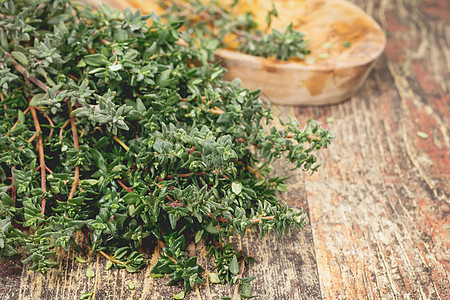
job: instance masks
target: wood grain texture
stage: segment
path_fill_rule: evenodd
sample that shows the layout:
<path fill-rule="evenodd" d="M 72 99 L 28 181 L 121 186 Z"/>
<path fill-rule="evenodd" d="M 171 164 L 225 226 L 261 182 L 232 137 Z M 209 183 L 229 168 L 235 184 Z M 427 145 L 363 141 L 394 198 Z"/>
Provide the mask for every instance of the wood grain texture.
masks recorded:
<path fill-rule="evenodd" d="M 8 259 L 8 261 L 4 261 L 0 260 L 0 299 L 5 300 L 15 300 L 19 298 L 19 293 L 21 282 L 21 276 L 23 268 L 20 258 L 21 257 L 17 255 Z"/>
<path fill-rule="evenodd" d="M 450 121 L 450 102 L 448 96 L 449 64 L 448 22 L 449 18 L 448 1 L 357 1 L 358 4 L 375 17 L 386 30 L 388 39 L 386 54 L 379 63 L 360 93 L 345 104 L 326 108 L 296 109 L 298 118 L 313 117 L 324 121 L 331 116 L 336 121 L 329 126 L 339 138 L 330 150 L 321 154 L 326 164 L 315 176 L 305 178 L 322 293 L 323 298 L 330 299 L 381 299 L 449 299 L 450 241 L 449 199 L 450 189 L 449 129 Z M 417 136 L 417 131 L 427 132 L 430 138 L 424 140 Z"/>
<path fill-rule="evenodd" d="M 276 112 L 284 117 L 289 113 L 304 121 L 311 117 L 319 120 L 339 137 L 330 148 L 319 155 L 324 164 L 313 177 L 295 172 L 290 180 L 293 184 L 286 198 L 291 205 L 305 207 L 310 217 L 310 223 L 304 230 L 280 239 L 272 235 L 260 241 L 255 234 L 243 239 L 234 239 L 237 246 L 254 253 L 258 261 L 245 270 L 245 275 L 258 277 L 253 287 L 263 299 L 450 299 L 450 183 L 450 112 L 449 85 L 450 77 L 449 20 L 450 3 L 446 0 L 352 0 L 378 21 L 386 32 L 388 40 L 386 50 L 360 92 L 349 101 L 335 106 L 308 108 L 276 106 Z M 23 269 L 20 287 L 16 261 L 0 265 L 0 299 L 77 299 L 82 292 L 93 291 L 96 299 L 170 299 L 180 288 L 170 288 L 163 285 L 167 280 L 149 278 L 149 268 L 134 274 L 113 270 L 108 272 L 104 269 L 105 259 L 91 255 L 89 264 L 80 264 L 74 260 L 74 252 L 61 252 L 58 258 L 62 263 L 60 268 L 51 272 L 47 278 Z M 216 299 L 231 292 L 228 286 L 204 285 L 185 299 Z M 85 273 L 88 266 L 96 271 L 96 278 L 86 278 Z M 429 139 L 418 138 L 417 130 L 429 133 Z M 286 166 L 277 166 L 277 174 L 286 174 Z M 131 279 L 137 288 L 132 292 L 126 286 Z M 210 272 L 212 267 L 206 260 L 200 260 Z M 190 251 L 201 253 L 202 247 L 191 247 Z M 332 117 L 335 121 L 327 125 L 326 120 Z M 152 264 L 157 257 L 149 255 Z"/>

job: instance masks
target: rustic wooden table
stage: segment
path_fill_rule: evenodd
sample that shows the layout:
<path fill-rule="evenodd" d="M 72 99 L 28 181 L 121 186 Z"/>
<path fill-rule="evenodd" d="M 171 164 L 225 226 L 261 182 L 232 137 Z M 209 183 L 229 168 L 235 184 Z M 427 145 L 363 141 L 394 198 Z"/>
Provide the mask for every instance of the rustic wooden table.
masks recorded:
<path fill-rule="evenodd" d="M 281 239 L 272 235 L 260 241 L 256 235 L 234 241 L 243 249 L 252 251 L 258 259 L 244 274 L 248 276 L 256 276 L 253 286 L 260 299 L 404 299 L 450 299 L 450 202 L 450 135 L 449 67 L 450 63 L 450 1 L 444 0 L 352 0 L 376 19 L 386 31 L 388 41 L 386 50 L 360 92 L 347 102 L 329 107 L 275 107 L 280 115 L 291 114 L 302 120 L 312 117 L 326 125 L 339 137 L 330 148 L 319 155 L 324 163 L 320 171 L 311 177 L 301 173 L 292 174 L 290 193 L 285 198 L 291 205 L 306 208 L 310 222 L 305 229 Z M 105 271 L 105 258 L 92 255 L 88 264 L 80 264 L 74 260 L 74 252 L 60 252 L 58 259 L 62 265 L 44 277 L 22 267 L 19 257 L 0 264 L 0 299 L 78 299 L 82 292 L 94 292 L 94 299 L 168 299 L 182 288 L 166 288 L 164 279 L 149 278 L 150 267 L 132 275 L 122 271 Z M 217 299 L 230 293 L 230 287 L 206 284 L 190 293 L 185 299 Z M 86 278 L 85 273 L 88 266 L 96 271 L 95 278 Z M 418 130 L 425 132 L 430 136 L 424 140 L 417 135 Z M 133 281 L 136 287 L 132 292 L 127 286 L 129 281 Z M 156 255 L 152 255 L 150 264 L 155 263 Z M 333 118 L 334 122 L 327 125 L 327 118 Z M 212 265 L 202 261 L 210 271 Z M 191 251 L 205 251 L 200 247 Z"/>

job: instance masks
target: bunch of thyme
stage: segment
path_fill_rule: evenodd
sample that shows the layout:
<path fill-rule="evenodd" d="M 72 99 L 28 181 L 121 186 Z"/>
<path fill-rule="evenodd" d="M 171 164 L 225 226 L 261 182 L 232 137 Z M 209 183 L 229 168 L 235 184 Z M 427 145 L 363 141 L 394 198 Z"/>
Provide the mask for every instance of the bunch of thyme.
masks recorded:
<path fill-rule="evenodd" d="M 313 152 L 327 147 L 334 136 L 310 120 L 303 127 L 295 120 L 284 123 L 282 128 L 266 130 L 262 127 L 272 119 L 272 111 L 259 100 L 259 92 L 241 88 L 239 80 L 225 82 L 221 78 L 225 70 L 216 63 L 211 63 L 214 47 L 196 49 L 190 37 L 179 33 L 180 22 L 163 23 L 157 15 L 145 16 L 127 9 L 123 13 L 102 5 L 96 13 L 87 7 L 73 5 L 69 0 L 1 0 L 0 6 L 0 255 L 4 257 L 15 255 L 18 248 L 23 248 L 31 270 L 45 273 L 58 264 L 53 258 L 58 248 L 81 250 L 74 237 L 77 232 L 83 233 L 91 249 L 108 258 L 107 268 L 114 266 L 134 273 L 145 264 L 144 256 L 136 250 L 146 241 L 156 240 L 165 245 L 160 259 L 151 271 L 154 277 L 170 274 L 172 284 L 183 283 L 186 291 L 203 282 L 203 268 L 197 264 L 197 257 L 188 257 L 185 251 L 186 242 L 204 240 L 216 264 L 217 274 L 211 275 L 211 281 L 236 283 L 236 293 L 243 297 L 250 296 L 250 278 L 242 278 L 242 270 L 249 257 L 232 249 L 227 239 L 236 232 L 243 235 L 249 227 L 258 227 L 262 236 L 273 229 L 280 235 L 305 224 L 304 212 L 295 213 L 277 198 L 276 191 L 286 191 L 285 178 L 270 177 L 270 163 L 283 156 L 297 168 L 314 172 L 319 166 Z M 185 39 L 188 46 L 178 44 L 180 38 Z"/>
<path fill-rule="evenodd" d="M 182 21 L 185 26 L 184 28 L 188 34 L 195 36 L 203 47 L 207 44 L 214 44 L 220 48 L 231 48 L 250 55 L 265 57 L 273 57 L 279 60 L 288 60 L 292 58 L 304 59 L 310 52 L 307 47 L 307 41 L 304 40 L 305 34 L 293 29 L 292 23 L 285 27 L 281 30 L 271 29 L 272 19 L 278 17 L 278 13 L 274 5 L 271 10 L 267 13 L 265 28 L 262 30 L 256 21 L 253 13 L 249 11 L 235 16 L 232 12 L 233 8 L 239 4 L 241 0 L 236 0 L 227 5 L 219 1 L 183 0 L 168 1 L 160 0 L 160 6 L 166 10 L 164 17 L 172 22 Z"/>

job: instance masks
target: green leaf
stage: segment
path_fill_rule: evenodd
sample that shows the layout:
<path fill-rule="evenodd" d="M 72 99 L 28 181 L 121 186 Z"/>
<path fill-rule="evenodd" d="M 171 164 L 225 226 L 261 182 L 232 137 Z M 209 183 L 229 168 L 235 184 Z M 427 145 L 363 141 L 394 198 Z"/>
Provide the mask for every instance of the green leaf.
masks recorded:
<path fill-rule="evenodd" d="M 175 229 L 178 218 L 175 214 L 176 213 L 169 213 L 169 216 L 168 214 L 170 223 L 172 229 Z"/>
<path fill-rule="evenodd" d="M 24 53 L 17 51 L 12 51 L 11 53 L 14 58 L 22 65 L 26 67 L 28 66 L 28 59 Z"/>
<path fill-rule="evenodd" d="M 218 48 L 220 42 L 218 41 L 220 40 L 215 39 L 211 39 L 209 40 L 208 40 L 206 44 L 206 48 L 209 50 L 213 50 L 217 49 L 217 46 Z"/>
<path fill-rule="evenodd" d="M 24 113 L 20 110 L 18 110 L 18 119 L 19 123 L 23 124 L 25 121 L 25 117 Z"/>
<path fill-rule="evenodd" d="M 0 254 L 4 256 L 5 257 L 12 256 L 16 254 L 17 254 L 17 252 L 12 246 L 8 244 L 4 244 L 2 248 L 0 250 Z"/>
<path fill-rule="evenodd" d="M 112 65 L 108 68 L 112 71 L 117 71 L 122 70 L 123 66 L 122 68 L 122 64 L 115 64 L 117 65 Z"/>
<path fill-rule="evenodd" d="M 230 263 L 229 268 L 230 272 L 235 275 L 237 275 L 239 272 L 239 266 L 236 255 L 233 255 L 233 257 Z"/>
<path fill-rule="evenodd" d="M 96 186 L 94 185 L 98 184 L 99 180 L 91 179 L 85 179 L 80 182 L 83 184 L 85 183 L 91 186 Z"/>
<path fill-rule="evenodd" d="M 42 102 L 46 99 L 47 99 L 47 94 L 45 93 L 38 93 L 33 96 L 29 104 L 29 105 L 33 106 L 37 106 L 41 105 Z"/>
<path fill-rule="evenodd" d="M 128 287 L 130 290 L 134 290 L 135 288 L 135 286 L 133 282 L 131 280 L 128 285 Z"/>
<path fill-rule="evenodd" d="M 171 243 L 170 247 L 176 251 L 179 250 L 181 251 L 184 250 L 185 246 L 185 239 L 184 235 L 182 235 L 176 239 Z"/>
<path fill-rule="evenodd" d="M 234 181 L 236 182 L 233 182 L 231 188 L 232 186 L 232 190 L 234 194 L 239 195 L 241 193 L 242 189 L 242 183 L 238 182 Z"/>
<path fill-rule="evenodd" d="M 327 44 L 326 42 L 323 46 L 323 48 L 327 50 L 330 49 L 333 45 L 333 43 L 332 42 L 328 42 Z"/>
<path fill-rule="evenodd" d="M 183 291 L 173 296 L 173 299 L 184 299 L 185 297 L 185 292 Z"/>
<path fill-rule="evenodd" d="M 86 66 L 86 64 L 84 60 L 85 59 L 80 59 L 80 60 L 77 65 L 77 67 L 81 68 Z"/>
<path fill-rule="evenodd" d="M 208 276 L 209 282 L 213 284 L 217 284 L 221 283 L 221 282 L 217 274 L 215 273 L 209 273 Z"/>
<path fill-rule="evenodd" d="M 137 267 L 132 266 L 130 265 L 126 265 L 126 271 L 130 273 L 135 273 L 137 271 Z"/>
<path fill-rule="evenodd" d="M 171 71 L 172 70 L 168 69 L 164 71 L 163 71 L 157 81 L 157 84 L 162 87 L 164 87 L 168 84 L 169 80 L 169 77 L 171 73 Z"/>
<path fill-rule="evenodd" d="M 195 235 L 194 242 L 197 243 L 201 240 L 204 232 L 204 230 L 199 230 L 201 231 L 197 231 Z"/>
<path fill-rule="evenodd" d="M 214 226 L 214 222 L 213 220 L 209 222 L 205 228 L 206 231 L 211 234 L 219 234 L 219 230 L 215 224 Z"/>
<path fill-rule="evenodd" d="M 86 277 L 90 278 L 95 277 L 95 273 L 91 268 L 87 268 L 86 273 Z"/>
<path fill-rule="evenodd" d="M 93 292 L 85 292 L 81 294 L 79 299 L 81 300 L 90 299 L 92 298 L 93 294 Z"/>
<path fill-rule="evenodd" d="M 84 62 L 88 65 L 92 66 L 97 67 L 105 66 L 110 64 L 106 57 L 104 55 L 100 54 L 89 54 L 84 57 Z"/>
<path fill-rule="evenodd" d="M 240 294 L 240 297 L 246 299 L 256 298 L 260 296 L 257 295 L 252 295 L 244 294 Z"/>
<path fill-rule="evenodd" d="M 315 58 L 311 57 L 310 57 L 305 60 L 306 64 L 314 64 L 315 62 Z"/>
<path fill-rule="evenodd" d="M 110 270 L 112 268 L 113 264 L 114 263 L 110 260 L 109 259 L 106 263 L 106 270 Z"/>
<path fill-rule="evenodd" d="M 85 263 L 88 261 L 78 256 L 76 256 L 75 259 L 80 263 Z"/>
<path fill-rule="evenodd" d="M 3 168 L 3 167 L 0 166 L 0 181 L 5 181 L 7 177 L 5 172 Z"/>
<path fill-rule="evenodd" d="M 417 136 L 418 136 L 423 139 L 426 139 L 430 136 L 426 133 L 421 131 L 419 131 L 417 132 Z"/>

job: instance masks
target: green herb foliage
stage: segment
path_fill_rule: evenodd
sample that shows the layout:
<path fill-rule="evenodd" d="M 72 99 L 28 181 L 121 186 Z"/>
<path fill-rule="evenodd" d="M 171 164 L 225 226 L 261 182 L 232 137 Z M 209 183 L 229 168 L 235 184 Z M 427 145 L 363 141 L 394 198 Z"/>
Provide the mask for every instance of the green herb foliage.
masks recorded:
<path fill-rule="evenodd" d="M 273 18 L 278 18 L 278 13 L 274 5 L 267 15 L 266 20 L 265 29 L 261 30 L 256 21 L 253 12 L 248 12 L 242 13 L 236 16 L 231 13 L 232 9 L 242 1 L 236 0 L 227 5 L 217 1 L 186 0 L 168 1 L 160 1 L 160 5 L 167 10 L 164 17 L 173 22 L 183 22 L 187 33 L 195 36 L 204 48 L 222 47 L 235 48 L 241 52 L 256 56 L 269 57 L 273 57 L 279 60 L 288 60 L 293 57 L 302 59 L 311 52 L 307 49 L 307 41 L 304 40 L 305 34 L 293 29 L 292 23 L 280 30 L 272 29 L 271 27 Z"/>
<path fill-rule="evenodd" d="M 153 268 L 151 277 L 171 276 L 170 284 L 182 283 L 186 291 L 204 281 L 203 268 L 197 264 L 197 258 L 188 256 L 185 251 L 186 241 L 205 242 L 216 264 L 218 279 L 222 282 L 236 283 L 241 297 L 250 296 L 250 278 L 242 278 L 243 267 L 251 258 L 232 249 L 227 239 L 236 232 L 243 235 L 249 227 L 258 227 L 262 237 L 273 229 L 280 235 L 305 224 L 304 212 L 295 213 L 277 198 L 276 191 L 286 191 L 285 178 L 270 177 L 270 163 L 284 156 L 296 168 L 314 172 L 319 166 L 313 151 L 327 147 L 334 136 L 310 120 L 302 127 L 295 119 L 283 124 L 281 129 L 264 129 L 272 117 L 272 111 L 259 100 L 259 92 L 241 88 L 238 80 L 223 82 L 221 76 L 226 70 L 211 62 L 214 48 L 195 49 L 190 38 L 177 31 L 181 23 L 163 23 L 156 15 L 146 16 L 126 10 L 122 13 L 103 5 L 95 13 L 88 7 L 75 6 L 66 0 L 0 0 L 0 253 L 2 257 L 14 255 L 19 247 L 23 249 L 31 269 L 44 274 L 58 264 L 53 258 L 58 248 L 81 250 L 73 235 L 82 231 L 91 249 L 107 257 L 107 270 L 114 266 L 133 273 L 146 264 L 144 256 L 136 250 L 146 241 L 158 240 L 165 245 L 159 261 Z M 177 41 L 183 37 L 190 46 L 181 46 Z"/>

